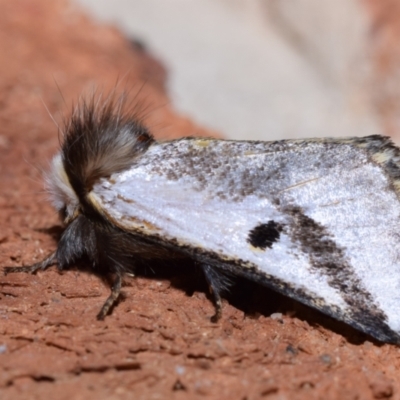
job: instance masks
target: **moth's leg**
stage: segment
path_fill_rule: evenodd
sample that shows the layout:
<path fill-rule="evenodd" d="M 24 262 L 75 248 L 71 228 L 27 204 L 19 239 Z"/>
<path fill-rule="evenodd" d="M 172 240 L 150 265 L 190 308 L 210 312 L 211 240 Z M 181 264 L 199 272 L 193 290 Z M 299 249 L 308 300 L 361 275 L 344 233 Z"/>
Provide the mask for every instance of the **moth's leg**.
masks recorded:
<path fill-rule="evenodd" d="M 115 303 L 120 295 L 122 283 L 122 277 L 120 274 L 116 274 L 116 276 L 111 288 L 111 293 L 102 307 L 100 311 L 97 316 L 98 321 L 99 320 L 103 320 L 108 313 L 111 308 Z"/>
<path fill-rule="evenodd" d="M 209 289 L 212 299 L 213 304 L 215 308 L 215 314 L 211 318 L 211 322 L 216 322 L 221 318 L 222 314 L 222 302 L 220 293 L 225 287 L 223 281 L 217 271 L 212 267 L 206 264 L 202 264 L 201 267 L 204 273 Z"/>
<path fill-rule="evenodd" d="M 38 271 L 39 270 L 44 270 L 56 263 L 56 252 L 53 252 L 53 253 L 43 260 L 30 266 L 12 267 L 5 267 L 4 270 L 4 274 L 19 272 L 34 273 Z"/>

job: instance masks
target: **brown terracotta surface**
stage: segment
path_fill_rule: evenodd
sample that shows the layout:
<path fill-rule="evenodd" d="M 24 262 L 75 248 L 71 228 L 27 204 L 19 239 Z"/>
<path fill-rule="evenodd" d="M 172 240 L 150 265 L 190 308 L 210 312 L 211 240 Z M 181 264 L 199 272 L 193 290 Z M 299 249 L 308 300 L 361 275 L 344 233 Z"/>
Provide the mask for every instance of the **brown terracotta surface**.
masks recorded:
<path fill-rule="evenodd" d="M 161 399 L 170 398 L 183 399 L 202 398 L 225 399 L 369 399 L 400 398 L 400 349 L 392 345 L 380 344 L 342 324 L 263 288 L 240 281 L 224 304 L 223 319 L 215 325 L 208 320 L 214 310 L 206 295 L 202 279 L 195 273 L 184 274 L 193 266 L 184 265 L 169 272 L 126 280 L 121 301 L 105 321 L 96 321 L 95 316 L 110 291 L 106 282 L 82 269 L 74 269 L 60 273 L 54 268 L 36 275 L 14 274 L 0 278 L 0 399 L 100 399 Z M 57 129 L 50 116 L 59 124 L 82 92 L 108 90 L 116 84 L 129 89 L 133 101 L 142 104 L 141 114 L 156 135 L 164 137 L 208 134 L 171 111 L 164 88 L 166 73 L 156 60 L 127 41 L 116 30 L 94 24 L 69 5 L 59 1 L 0 0 L 0 175 L 0 266 L 28 264 L 41 259 L 54 249 L 62 228 L 43 191 L 42 173 L 58 146 Z"/>

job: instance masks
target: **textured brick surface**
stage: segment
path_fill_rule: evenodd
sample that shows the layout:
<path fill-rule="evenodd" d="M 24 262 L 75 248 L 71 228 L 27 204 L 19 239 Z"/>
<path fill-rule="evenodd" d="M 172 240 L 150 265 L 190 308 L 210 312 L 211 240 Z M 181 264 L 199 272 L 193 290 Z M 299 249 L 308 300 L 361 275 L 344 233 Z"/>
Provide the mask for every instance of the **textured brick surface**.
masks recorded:
<path fill-rule="evenodd" d="M 95 316 L 109 292 L 107 284 L 94 275 L 80 269 L 73 269 L 59 274 L 54 267 L 35 276 L 16 274 L 0 277 L 0 398 L 5 399 L 100 399 L 206 398 L 231 399 L 357 399 L 399 397 L 400 350 L 395 346 L 379 344 L 340 323 L 262 288 L 240 281 L 224 305 L 223 319 L 216 325 L 208 321 L 214 310 L 204 294 L 204 286 L 197 274 L 184 275 L 184 265 L 175 271 L 150 278 L 126 279 L 123 299 L 104 322 L 96 321 Z M 57 128 L 45 108 L 58 124 L 70 110 L 70 104 L 82 93 L 96 87 L 106 91 L 114 86 L 119 76 L 119 86 L 131 88 L 132 101 L 149 104 L 148 109 L 142 108 L 142 116 L 157 136 L 166 137 L 208 133 L 171 111 L 164 89 L 165 70 L 151 57 L 134 48 L 114 30 L 93 24 L 66 3 L 46 0 L 1 1 L 0 31 L 0 266 L 26 264 L 39 260 L 55 248 L 61 229 L 55 213 L 46 200 L 41 176 L 58 144 Z"/>

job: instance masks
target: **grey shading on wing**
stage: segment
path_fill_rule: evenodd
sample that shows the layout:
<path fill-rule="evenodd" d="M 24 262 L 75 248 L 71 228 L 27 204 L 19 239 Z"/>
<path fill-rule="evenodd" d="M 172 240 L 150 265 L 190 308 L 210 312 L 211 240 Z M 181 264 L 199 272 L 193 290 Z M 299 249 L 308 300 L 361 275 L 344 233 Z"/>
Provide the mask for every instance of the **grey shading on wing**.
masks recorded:
<path fill-rule="evenodd" d="M 374 136 L 365 138 L 298 140 L 271 142 L 242 142 L 199 139 L 187 139 L 155 144 L 126 171 L 116 174 L 97 183 L 89 196 L 97 209 L 123 230 L 138 233 L 164 245 L 179 249 L 202 261 L 258 281 L 347 323 L 383 341 L 400 342 L 400 251 L 399 152 L 386 137 Z"/>

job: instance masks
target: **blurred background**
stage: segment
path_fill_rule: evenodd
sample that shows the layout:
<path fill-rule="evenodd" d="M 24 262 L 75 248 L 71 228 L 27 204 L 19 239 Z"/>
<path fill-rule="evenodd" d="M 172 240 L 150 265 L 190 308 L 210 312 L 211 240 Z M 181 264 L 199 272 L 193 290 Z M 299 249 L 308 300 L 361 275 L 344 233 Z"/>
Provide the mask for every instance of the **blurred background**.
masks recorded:
<path fill-rule="evenodd" d="M 399 14 L 399 1 L 370 0 L 126 0 L 75 0 L 96 19 L 110 23 L 122 30 L 129 37 L 141 43 L 166 66 L 168 73 L 168 93 L 175 108 L 199 124 L 212 129 L 229 138 L 274 140 L 285 138 L 324 136 L 348 136 L 378 134 L 390 134 L 399 142 L 398 95 L 399 91 L 397 45 Z"/>

